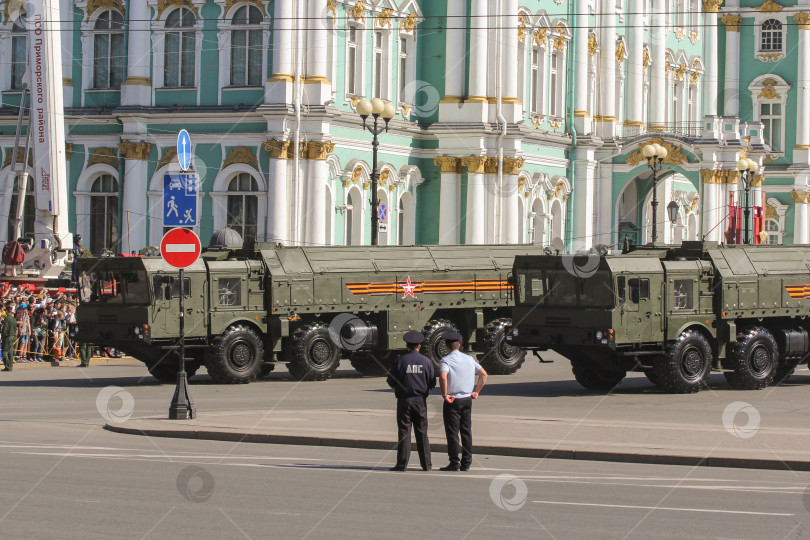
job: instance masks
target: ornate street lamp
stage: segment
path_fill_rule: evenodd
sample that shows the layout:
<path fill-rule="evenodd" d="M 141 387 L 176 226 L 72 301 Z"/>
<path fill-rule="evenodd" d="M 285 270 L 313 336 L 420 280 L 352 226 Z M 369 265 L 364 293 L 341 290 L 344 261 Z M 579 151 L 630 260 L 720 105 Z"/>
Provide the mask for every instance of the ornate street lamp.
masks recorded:
<path fill-rule="evenodd" d="M 666 148 L 658 144 L 648 144 L 643 147 L 642 152 L 643 156 L 647 159 L 648 166 L 652 170 L 653 178 L 653 195 L 651 204 L 652 208 L 652 241 L 654 245 L 657 240 L 657 208 L 658 204 L 656 191 L 657 177 L 657 173 L 661 170 L 663 162 L 667 155 Z"/>
<path fill-rule="evenodd" d="M 388 131 L 388 126 L 389 122 L 395 115 L 396 109 L 392 103 L 387 103 L 378 98 L 373 98 L 371 101 L 364 99 L 358 102 L 356 109 L 363 121 L 363 127 L 373 134 L 373 140 L 372 144 L 373 152 L 373 162 L 371 180 L 372 199 L 371 204 L 371 245 L 375 246 L 378 245 L 378 208 L 379 203 L 377 191 L 379 174 L 378 167 L 378 135 Z M 369 115 L 373 117 L 374 121 L 373 126 L 369 126 L 366 122 Z M 384 126 L 378 126 L 378 121 L 381 116 L 384 121 Z"/>
<path fill-rule="evenodd" d="M 758 164 L 754 161 L 748 158 L 741 158 L 737 163 L 737 169 L 741 172 L 741 176 L 745 187 L 744 194 L 744 227 L 743 244 L 750 244 L 749 231 L 749 216 L 750 214 L 749 199 L 750 184 L 753 179 L 754 175 L 758 169 Z"/>

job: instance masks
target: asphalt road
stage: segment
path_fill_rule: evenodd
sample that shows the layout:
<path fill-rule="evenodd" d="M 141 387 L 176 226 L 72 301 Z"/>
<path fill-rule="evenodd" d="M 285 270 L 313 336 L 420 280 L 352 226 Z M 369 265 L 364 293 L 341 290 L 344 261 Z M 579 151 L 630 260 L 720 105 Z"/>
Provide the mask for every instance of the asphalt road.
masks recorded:
<path fill-rule="evenodd" d="M 117 385 L 133 398 L 134 416 L 166 415 L 173 388 L 154 383 L 143 368 L 105 366 L 85 370 L 64 368 L 3 373 L 0 382 L 0 538 L 409 538 L 801 538 L 810 536 L 810 474 L 804 473 L 477 456 L 471 473 L 389 473 L 395 453 L 387 451 L 163 439 L 114 434 L 100 429 L 105 421 L 95 402 L 104 389 Z M 789 386 L 760 392 L 735 392 L 714 375 L 712 390 L 691 396 L 667 396 L 641 377 L 633 376 L 609 397 L 580 390 L 563 363 L 541 365 L 531 361 L 517 375 L 492 378 L 476 408 L 495 414 L 515 413 L 588 418 L 662 418 L 700 423 L 718 422 L 726 404 L 741 400 L 756 405 L 764 425 L 807 425 L 806 398 L 810 377 L 805 370 Z M 288 380 L 284 371 L 248 386 L 214 386 L 202 375 L 192 380 L 192 394 L 202 410 L 280 409 L 343 407 L 384 408 L 394 404 L 381 379 L 358 377 L 347 365 L 333 381 L 303 384 Z M 446 464 L 444 456 L 435 455 L 435 466 Z"/>

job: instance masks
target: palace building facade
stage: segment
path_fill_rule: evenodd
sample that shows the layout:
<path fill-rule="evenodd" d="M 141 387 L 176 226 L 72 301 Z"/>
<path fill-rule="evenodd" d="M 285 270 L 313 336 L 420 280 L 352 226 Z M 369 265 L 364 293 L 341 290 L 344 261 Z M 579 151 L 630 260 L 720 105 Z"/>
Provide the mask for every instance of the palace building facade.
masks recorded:
<path fill-rule="evenodd" d="M 225 225 L 245 236 L 292 245 L 367 245 L 371 239 L 372 139 L 355 110 L 360 99 L 378 97 L 395 105 L 396 114 L 380 137 L 378 198 L 388 211 L 379 244 L 534 243 L 570 252 L 601 245 L 651 241 L 653 188 L 658 201 L 658 241 L 728 240 L 730 203 L 740 204 L 744 185 L 735 164 L 742 155 L 760 165 L 749 186 L 752 206 L 762 207 L 765 242 L 810 244 L 810 1 L 686 0 L 477 0 L 434 2 L 420 0 L 61 0 L 64 91 L 71 229 L 95 255 L 106 249 L 128 252 L 159 244 L 163 232 L 163 175 L 179 172 L 175 147 L 180 128 L 191 133 L 194 169 L 200 177 L 197 230 L 203 241 Z M 26 65 L 26 16 L 18 0 L 0 0 L 0 183 L 0 241 L 10 237 L 9 215 L 21 193 L 11 170 L 17 116 Z M 640 148 L 653 141 L 669 151 L 655 183 Z M 32 226 L 33 194 L 28 187 L 24 230 Z"/>

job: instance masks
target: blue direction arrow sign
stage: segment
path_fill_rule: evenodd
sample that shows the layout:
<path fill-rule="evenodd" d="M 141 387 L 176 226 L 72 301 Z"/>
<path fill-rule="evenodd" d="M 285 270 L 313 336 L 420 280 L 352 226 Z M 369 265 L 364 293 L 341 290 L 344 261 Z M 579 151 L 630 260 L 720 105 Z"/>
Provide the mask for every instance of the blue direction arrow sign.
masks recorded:
<path fill-rule="evenodd" d="M 191 161 L 191 145 L 190 136 L 187 130 L 183 129 L 178 133 L 177 144 L 177 153 L 180 166 L 183 171 L 187 171 L 190 167 Z"/>
<path fill-rule="evenodd" d="M 168 227 L 192 227 L 197 225 L 197 195 L 199 187 L 199 179 L 196 173 L 187 174 L 168 174 L 164 176 L 163 201 L 163 226 Z"/>

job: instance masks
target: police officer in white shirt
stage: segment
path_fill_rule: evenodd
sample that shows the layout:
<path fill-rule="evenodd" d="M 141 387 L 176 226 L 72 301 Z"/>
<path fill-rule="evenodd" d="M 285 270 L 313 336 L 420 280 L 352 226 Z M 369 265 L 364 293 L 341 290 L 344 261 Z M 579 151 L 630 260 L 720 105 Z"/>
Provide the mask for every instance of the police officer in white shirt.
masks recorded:
<path fill-rule="evenodd" d="M 398 427 L 397 464 L 389 470 L 396 471 L 406 470 L 411 452 L 411 424 L 415 431 L 420 462 L 422 469 L 428 471 L 432 469 L 430 442 L 428 436 L 428 425 L 426 399 L 431 389 L 435 388 L 436 382 L 434 367 L 432 361 L 419 352 L 424 336 L 421 332 L 412 330 L 404 334 L 403 338 L 409 351 L 395 360 L 388 375 L 387 384 L 394 389 L 397 400 L 397 423 Z"/>
<path fill-rule="evenodd" d="M 444 400 L 443 407 L 443 414 L 450 464 L 439 469 L 445 471 L 467 471 L 471 467 L 472 459 L 471 410 L 472 400 L 477 398 L 488 376 L 485 370 L 470 356 L 460 351 L 462 336 L 455 332 L 449 332 L 442 336 L 451 352 L 440 361 L 440 386 Z M 458 458 L 461 450 L 461 459 Z"/>

